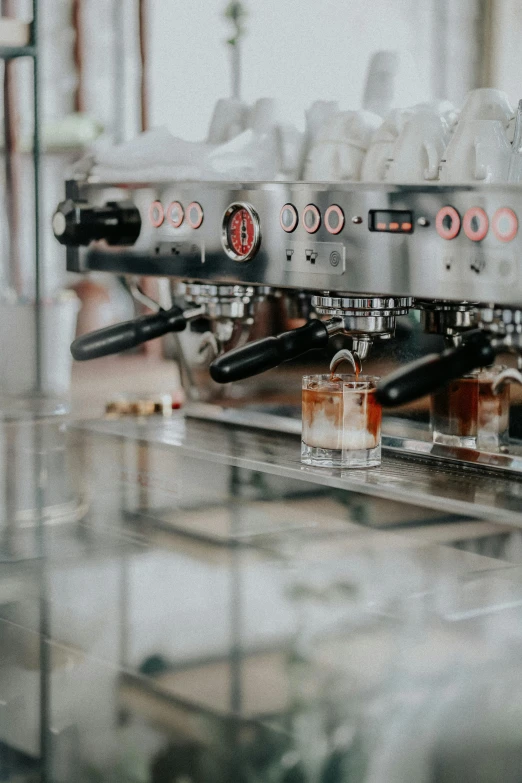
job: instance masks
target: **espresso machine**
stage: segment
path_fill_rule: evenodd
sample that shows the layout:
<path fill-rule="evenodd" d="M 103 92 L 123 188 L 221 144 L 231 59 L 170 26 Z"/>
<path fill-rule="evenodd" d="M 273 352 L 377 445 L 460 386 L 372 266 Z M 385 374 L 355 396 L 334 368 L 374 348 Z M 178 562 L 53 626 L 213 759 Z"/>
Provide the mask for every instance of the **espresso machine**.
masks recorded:
<path fill-rule="evenodd" d="M 66 247 L 70 272 L 102 271 L 125 277 L 135 298 L 154 312 L 76 339 L 71 350 L 78 361 L 110 355 L 172 332 L 180 341 L 180 365 L 187 364 L 187 402 L 180 414 L 71 422 L 70 429 L 92 492 L 91 521 L 98 517 L 122 546 L 121 592 L 107 590 L 106 579 L 92 578 L 112 639 L 115 620 L 104 609 L 113 594 L 122 614 L 116 689 L 113 663 L 79 675 L 103 688 L 107 734 L 119 749 L 121 731 L 131 731 L 133 754 L 151 725 L 166 736 L 154 759 L 172 774 L 187 748 L 205 765 L 216 747 L 223 771 L 191 779 L 296 781 L 387 780 L 421 780 L 415 771 L 401 773 L 411 758 L 464 767 L 466 775 L 438 773 L 437 780 L 471 780 L 482 760 L 475 748 L 490 748 L 481 738 L 500 726 L 494 779 L 517 780 L 521 744 L 510 733 L 519 668 L 519 623 L 510 620 L 522 606 L 520 583 L 522 446 L 513 439 L 496 452 L 437 443 L 416 416 L 415 401 L 511 352 L 513 380 L 521 347 L 522 311 L 519 217 L 522 213 L 522 194 L 517 186 L 264 183 L 116 183 L 83 179 L 68 181 L 66 196 L 53 217 L 54 234 Z M 300 420 L 252 403 L 249 384 L 256 384 L 258 401 L 266 392 L 265 379 L 298 398 L 307 360 L 325 368 L 341 345 L 366 369 L 379 355 L 386 365 L 377 393 L 384 410 L 381 466 L 363 471 L 302 465 L 299 446 Z M 406 315 L 439 351 L 392 363 Z M 481 742 L 462 739 L 456 727 L 472 725 L 485 686 L 493 693 L 485 724 L 472 729 Z M 139 281 L 150 275 L 170 281 L 160 306 L 144 296 Z M 375 756 L 384 766 L 380 776 L 364 777 L 362 770 Z M 195 395 L 189 378 L 195 365 L 199 369 Z M 250 671 L 261 688 L 251 699 Z M 74 703 L 80 727 L 87 711 Z M 82 549 L 78 558 L 83 581 L 86 557 Z M 433 714 L 440 724 L 435 753 Z M 360 749 L 367 730 L 375 743 Z M 211 694 L 208 703 L 201 697 L 200 682 Z M 201 632 L 197 647 L 189 634 Z M 241 777 L 251 767 L 263 772 Z"/>
<path fill-rule="evenodd" d="M 133 277 L 156 276 L 170 279 L 173 306 L 77 339 L 72 352 L 79 361 L 115 353 L 165 334 L 190 329 L 202 334 L 200 348 L 214 388 L 253 377 L 314 350 L 325 350 L 331 340 L 340 335 L 363 364 L 371 357 L 373 345 L 391 340 L 399 317 L 418 309 L 424 332 L 444 337 L 445 350 L 402 365 L 382 381 L 377 393 L 392 426 L 383 426 L 383 448 L 406 456 L 479 465 L 495 470 L 520 471 L 522 462 L 515 446 L 493 455 L 442 446 L 408 429 L 407 419 L 397 428 L 393 409 L 416 400 L 475 369 L 492 364 L 499 353 L 520 354 L 522 347 L 522 302 L 519 218 L 522 213 L 522 195 L 517 185 L 404 185 L 353 183 L 256 182 L 252 184 L 169 182 L 122 184 L 86 178 L 66 182 L 66 200 L 59 205 L 53 220 L 54 235 L 67 249 L 67 269 L 76 272 L 101 271 Z M 260 307 L 268 301 L 282 301 L 304 319 L 303 326 L 276 334 L 250 339 Z M 186 414 L 276 429 L 273 418 L 222 409 L 207 399 L 206 404 L 188 404 Z M 281 430 L 299 432 L 300 421 L 281 421 Z"/>

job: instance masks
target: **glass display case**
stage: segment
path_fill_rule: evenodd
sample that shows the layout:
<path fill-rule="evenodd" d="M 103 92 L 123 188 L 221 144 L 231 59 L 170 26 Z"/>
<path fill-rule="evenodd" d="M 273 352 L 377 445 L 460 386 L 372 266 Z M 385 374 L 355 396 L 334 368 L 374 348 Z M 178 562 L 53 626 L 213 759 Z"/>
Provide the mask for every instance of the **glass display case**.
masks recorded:
<path fill-rule="evenodd" d="M 520 489 L 506 480 L 452 482 L 444 467 L 428 484 L 420 466 L 387 455 L 379 472 L 328 470 L 300 465 L 299 438 L 174 417 L 116 419 L 65 426 L 63 418 L 2 423 L 0 449 L 4 469 L 0 581 L 0 767 L 4 781 L 165 783 L 169 781 L 315 783 L 354 781 L 516 781 L 520 765 L 520 647 L 522 616 Z"/>

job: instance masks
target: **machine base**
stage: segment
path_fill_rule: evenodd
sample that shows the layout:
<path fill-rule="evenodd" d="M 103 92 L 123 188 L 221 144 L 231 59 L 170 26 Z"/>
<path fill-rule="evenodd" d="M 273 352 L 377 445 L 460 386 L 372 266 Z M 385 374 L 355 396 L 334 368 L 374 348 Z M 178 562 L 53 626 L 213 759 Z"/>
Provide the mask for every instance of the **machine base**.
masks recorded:
<path fill-rule="evenodd" d="M 420 424 L 408 420 L 395 417 L 385 417 L 383 421 L 382 452 L 441 464 L 447 463 L 458 465 L 465 468 L 493 472 L 522 474 L 522 442 L 511 439 L 508 446 L 502 447 L 502 451 L 498 453 L 482 451 L 470 448 L 434 443 L 428 430 Z M 274 408 L 267 408 L 272 412 L 265 412 L 258 407 L 228 408 L 206 403 L 189 403 L 185 409 L 185 415 L 190 418 L 199 419 L 255 429 L 301 436 L 301 422 L 298 407 L 294 417 L 288 415 L 277 415 Z"/>

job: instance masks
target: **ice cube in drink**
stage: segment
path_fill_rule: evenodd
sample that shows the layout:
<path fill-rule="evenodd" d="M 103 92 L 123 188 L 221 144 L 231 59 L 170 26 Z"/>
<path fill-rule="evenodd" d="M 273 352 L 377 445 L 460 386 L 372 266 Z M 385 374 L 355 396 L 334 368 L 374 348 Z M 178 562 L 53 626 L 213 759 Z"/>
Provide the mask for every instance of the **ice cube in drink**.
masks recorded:
<path fill-rule="evenodd" d="M 506 383 L 494 394 L 493 387 L 496 377 L 505 367 L 500 367 L 481 372 L 478 379 L 479 398 L 478 403 L 478 423 L 477 446 L 480 450 L 497 452 L 502 446 L 507 446 L 509 439 L 509 419 L 510 397 L 510 385 Z"/>

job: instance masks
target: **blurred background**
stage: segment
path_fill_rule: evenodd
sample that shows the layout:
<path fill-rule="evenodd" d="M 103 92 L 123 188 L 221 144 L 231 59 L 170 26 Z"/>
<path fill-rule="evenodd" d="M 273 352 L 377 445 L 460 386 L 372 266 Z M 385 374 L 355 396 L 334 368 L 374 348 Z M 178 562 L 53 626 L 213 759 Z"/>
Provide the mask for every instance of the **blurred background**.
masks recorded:
<path fill-rule="evenodd" d="M 264 96 L 277 99 L 281 122 L 303 129 L 306 109 L 316 100 L 337 100 L 341 109 L 359 109 L 362 104 L 365 75 L 370 58 L 377 50 L 395 50 L 400 54 L 405 102 L 449 99 L 459 108 L 468 90 L 488 85 L 506 91 L 514 106 L 520 97 L 522 6 L 515 0 L 410 0 L 375 0 L 371 5 L 361 0 L 331 0 L 319 4 L 297 0 L 268 0 L 232 2 L 225 0 L 66 0 L 40 0 L 39 7 L 39 135 L 42 143 L 39 296 L 59 305 L 49 331 L 61 339 L 63 360 L 50 374 L 64 374 L 55 391 L 66 387 L 71 369 L 66 346 L 78 324 L 79 333 L 133 316 L 135 307 L 130 296 L 115 278 L 77 279 L 65 271 L 65 251 L 55 241 L 50 226 L 53 211 L 64 194 L 64 182 L 72 165 L 92 148 L 128 140 L 145 130 L 164 126 L 173 135 L 191 141 L 205 140 L 217 99 L 236 94 L 249 105 Z M 0 272 L 2 299 L 10 305 L 35 301 L 35 240 L 33 168 L 31 155 L 34 124 L 32 59 L 22 57 L 4 62 L 4 139 L 10 151 L 0 181 Z M 32 0 L 2 0 L 2 15 L 28 22 L 32 16 Z M 0 308 L 0 322 L 20 335 L 25 315 L 17 320 L 7 308 Z M 0 376 L 21 374 L 9 355 L 0 358 Z M 14 380 L 0 391 L 16 394 L 26 388 Z M 161 355 L 161 347 L 148 345 L 145 351 Z M 74 298 L 63 289 L 74 290 L 79 299 Z"/>

